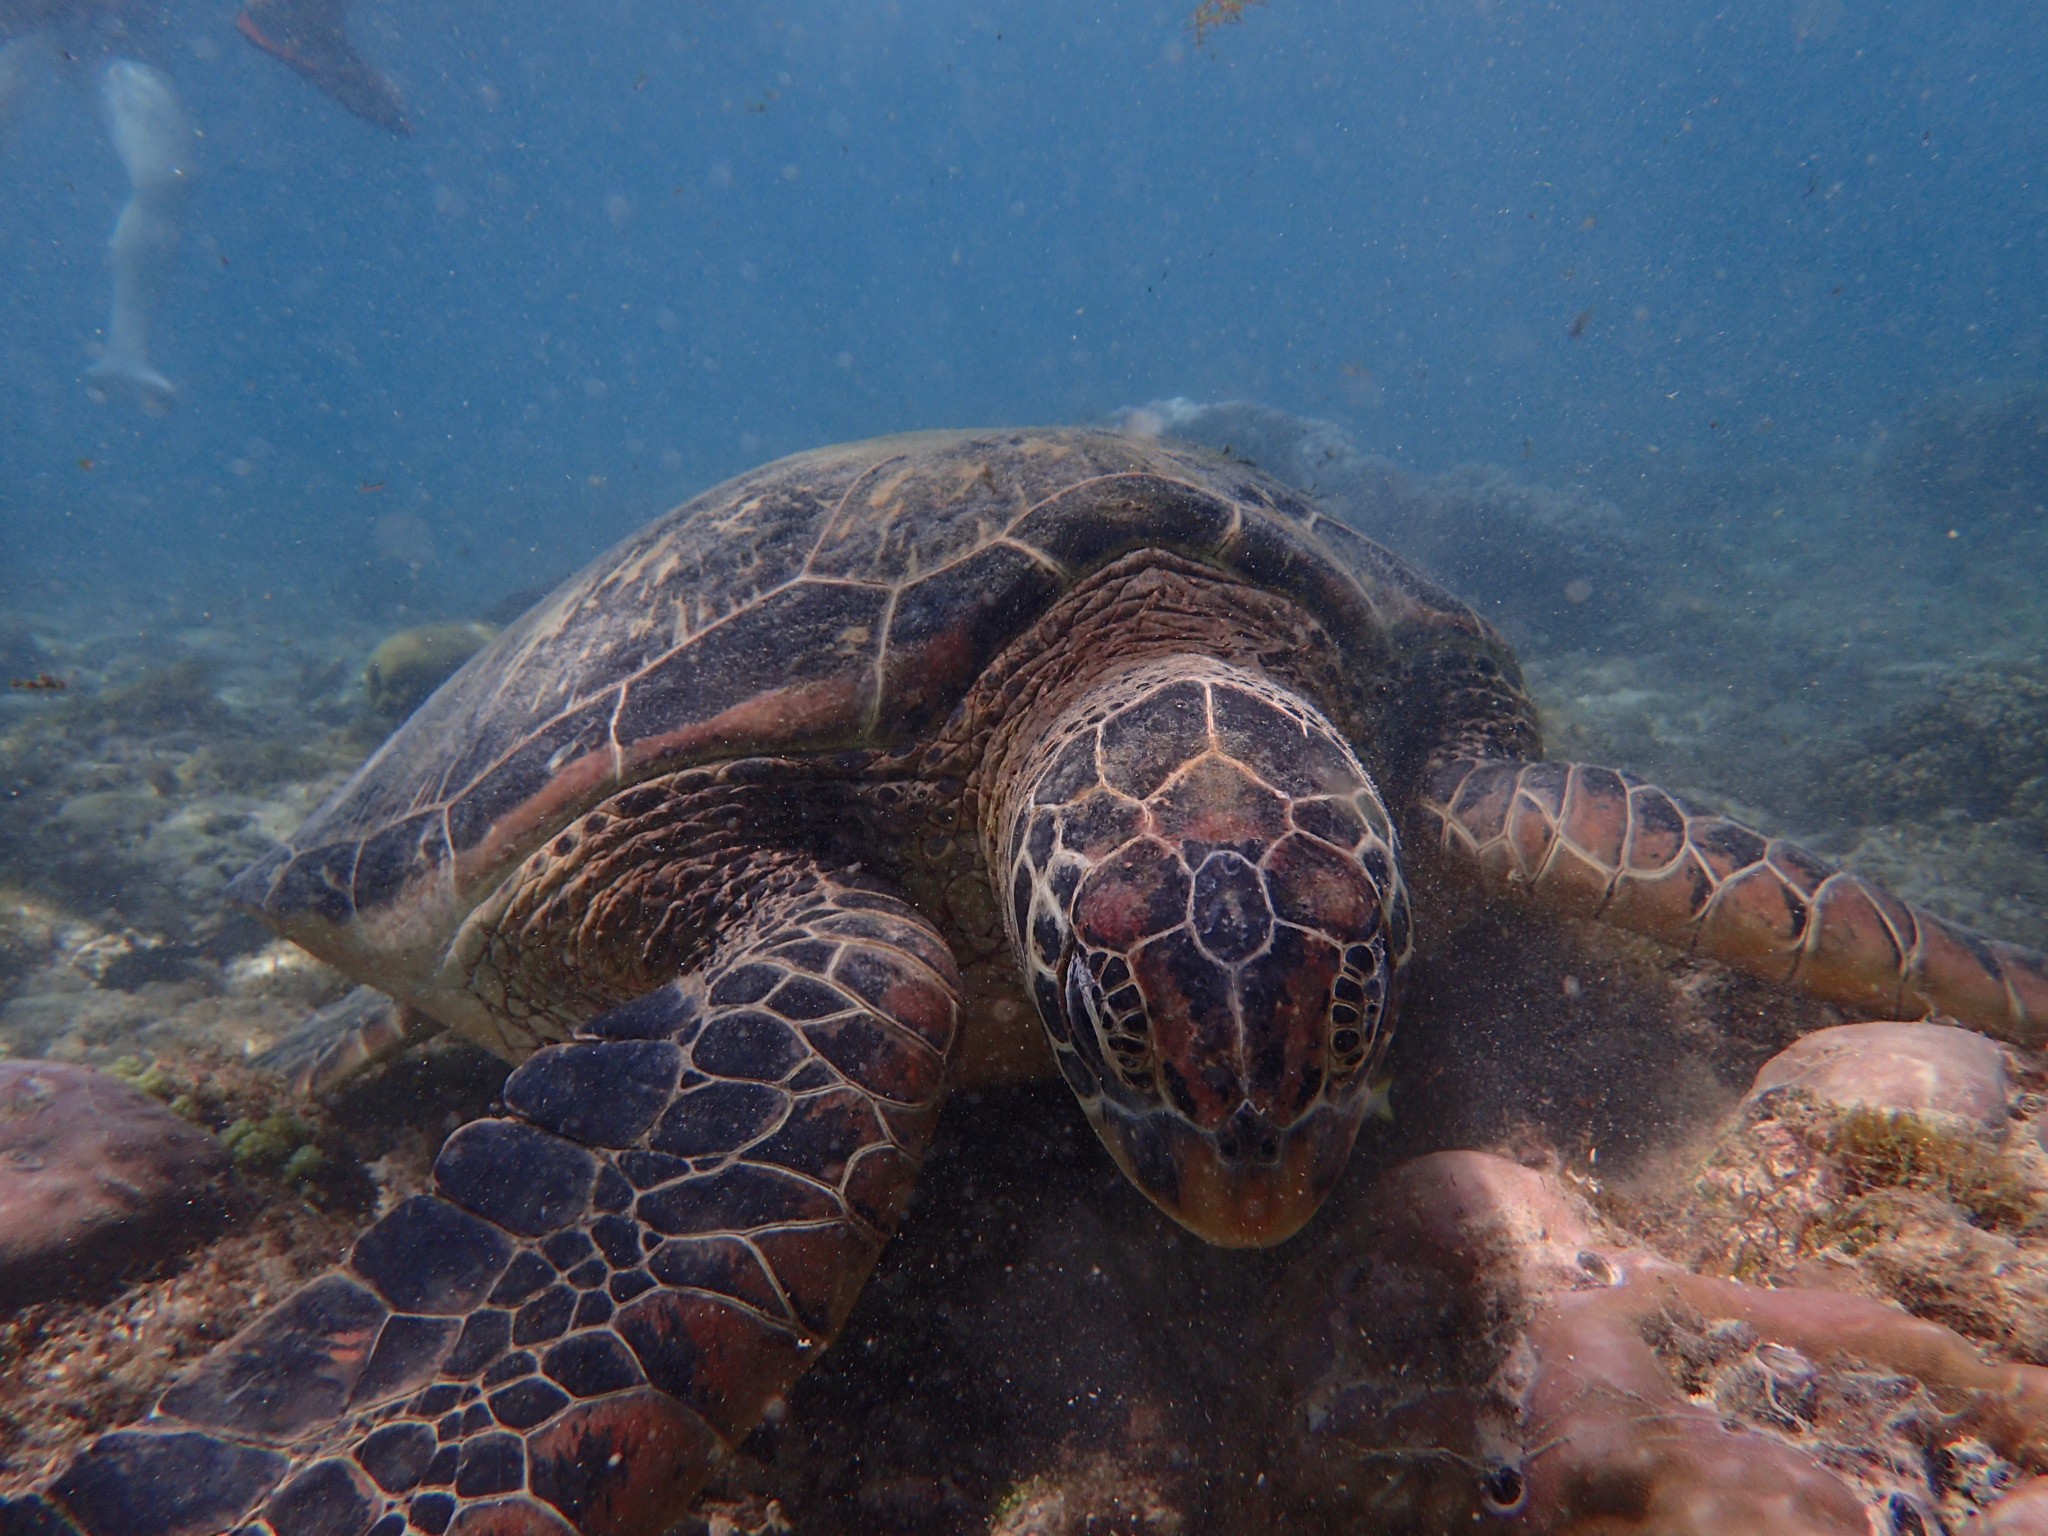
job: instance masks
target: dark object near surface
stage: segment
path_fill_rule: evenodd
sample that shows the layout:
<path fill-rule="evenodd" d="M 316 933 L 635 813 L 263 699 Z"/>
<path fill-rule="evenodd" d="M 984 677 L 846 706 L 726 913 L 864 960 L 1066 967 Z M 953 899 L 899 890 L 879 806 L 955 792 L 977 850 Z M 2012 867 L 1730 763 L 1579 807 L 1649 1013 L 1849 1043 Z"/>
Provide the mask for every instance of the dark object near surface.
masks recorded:
<path fill-rule="evenodd" d="M 345 29 L 348 0 L 250 0 L 237 24 L 249 41 L 306 77 L 350 112 L 403 137 L 412 133 L 397 88 L 354 50 Z"/>
<path fill-rule="evenodd" d="M 12 1306 L 76 1291 L 146 1260 L 162 1259 L 208 1232 L 223 1212 L 228 1156 L 215 1139 L 183 1121 L 148 1096 L 112 1078 L 79 1066 L 41 1061 L 0 1062 L 0 1306 Z"/>

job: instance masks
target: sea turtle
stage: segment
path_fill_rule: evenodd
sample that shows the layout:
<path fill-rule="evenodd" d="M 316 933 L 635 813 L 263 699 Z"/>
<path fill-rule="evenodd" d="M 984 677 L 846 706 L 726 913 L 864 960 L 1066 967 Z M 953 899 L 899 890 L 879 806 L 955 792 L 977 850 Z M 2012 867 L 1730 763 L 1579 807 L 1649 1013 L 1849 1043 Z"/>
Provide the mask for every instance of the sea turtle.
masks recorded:
<path fill-rule="evenodd" d="M 286 846 L 236 880 L 231 893 L 314 953 L 515 1061 L 499 1113 L 457 1129 L 438 1156 L 433 1185 L 372 1224 L 343 1265 L 283 1302 L 174 1383 L 143 1423 L 96 1438 L 0 1526 L 47 1536 L 657 1533 L 689 1507 L 707 1473 L 833 1337 L 903 1207 L 949 1082 L 1057 1070 L 1125 1174 L 1170 1217 L 1219 1245 L 1274 1245 L 1306 1223 L 1342 1171 L 1375 1087 L 1412 941 L 1410 874 L 1424 921 L 1492 896 L 1622 926 L 1880 1015 L 1941 1013 L 2029 1044 L 2048 1034 L 2048 960 L 1940 922 L 1814 857 L 1611 769 L 1541 761 L 1537 724 L 1507 646 L 1472 610 L 1301 494 L 1230 458 L 1110 431 L 1038 430 L 906 436 L 798 454 L 707 492 L 627 540 L 526 615 L 440 689 Z"/>

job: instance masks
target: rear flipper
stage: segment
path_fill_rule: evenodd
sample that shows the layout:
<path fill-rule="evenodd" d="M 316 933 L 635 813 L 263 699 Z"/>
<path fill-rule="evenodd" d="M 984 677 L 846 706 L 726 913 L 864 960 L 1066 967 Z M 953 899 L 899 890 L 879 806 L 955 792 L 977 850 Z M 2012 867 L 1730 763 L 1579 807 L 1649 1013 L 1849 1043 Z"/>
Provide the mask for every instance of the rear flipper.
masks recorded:
<path fill-rule="evenodd" d="M 1454 759 L 1433 767 L 1423 789 L 1423 833 L 1450 873 L 1475 876 L 1483 889 L 1564 915 L 1612 923 L 1821 998 L 1889 1016 L 1940 1014 L 2033 1049 L 2048 1041 L 2048 957 L 1971 932 L 1907 905 L 1869 881 L 1841 871 L 1796 845 L 1762 835 L 1616 770 L 1583 765 Z"/>
<path fill-rule="evenodd" d="M 254 1059 L 257 1066 L 284 1076 L 296 1094 L 307 1098 L 320 1096 L 406 1049 L 440 1032 L 444 1026 L 424 1014 L 394 1000 L 377 989 L 363 986 L 312 1014 L 286 1036 Z"/>
<path fill-rule="evenodd" d="M 726 940 L 705 970 L 596 1019 L 574 1042 L 538 1051 L 506 1081 L 506 1117 L 475 1121 L 450 1136 L 435 1166 L 436 1194 L 411 1198 L 364 1232 L 347 1263 L 286 1300 L 175 1383 L 144 1423 L 91 1441 L 43 1491 L 0 1508 L 3 1536 L 365 1536 L 566 1536 L 656 1536 L 688 1510 L 706 1476 L 836 1333 L 901 1211 L 935 1123 L 956 1032 L 958 977 L 941 937 L 901 901 L 817 875 Z"/>

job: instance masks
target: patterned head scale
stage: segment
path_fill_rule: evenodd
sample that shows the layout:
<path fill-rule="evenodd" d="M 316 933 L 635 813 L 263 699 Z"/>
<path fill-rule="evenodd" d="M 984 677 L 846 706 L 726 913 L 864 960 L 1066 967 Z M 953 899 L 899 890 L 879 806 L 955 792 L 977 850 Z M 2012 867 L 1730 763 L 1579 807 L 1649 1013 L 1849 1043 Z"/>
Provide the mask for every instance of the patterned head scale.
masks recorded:
<path fill-rule="evenodd" d="M 1371 1097 L 1373 1070 L 1386 1044 L 1394 978 L 1409 949 L 1407 901 L 1387 813 L 1358 758 L 1313 707 L 1264 678 L 1207 658 L 1183 657 L 1137 667 L 1085 696 L 1063 716 L 1019 776 L 1006 813 L 1007 922 L 1064 1077 L 1119 1166 L 1169 1215 L 1212 1243 L 1260 1247 L 1284 1240 L 1312 1215 L 1340 1175 Z"/>

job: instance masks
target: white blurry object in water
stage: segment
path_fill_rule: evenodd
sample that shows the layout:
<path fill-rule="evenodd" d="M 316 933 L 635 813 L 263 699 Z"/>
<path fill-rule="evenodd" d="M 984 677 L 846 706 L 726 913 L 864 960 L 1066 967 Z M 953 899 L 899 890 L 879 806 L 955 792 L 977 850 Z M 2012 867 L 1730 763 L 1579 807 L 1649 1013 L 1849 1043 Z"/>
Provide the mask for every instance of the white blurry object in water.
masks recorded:
<path fill-rule="evenodd" d="M 131 195 L 117 221 L 110 245 L 113 294 L 104 355 L 87 372 L 97 393 L 116 383 L 134 389 L 144 409 L 154 414 L 167 410 L 175 398 L 175 388 L 150 359 L 150 339 L 180 235 L 179 214 L 190 187 L 195 134 L 166 76 L 154 68 L 132 60 L 116 59 L 108 65 L 102 84 L 102 102 L 110 136 L 130 181 Z"/>

